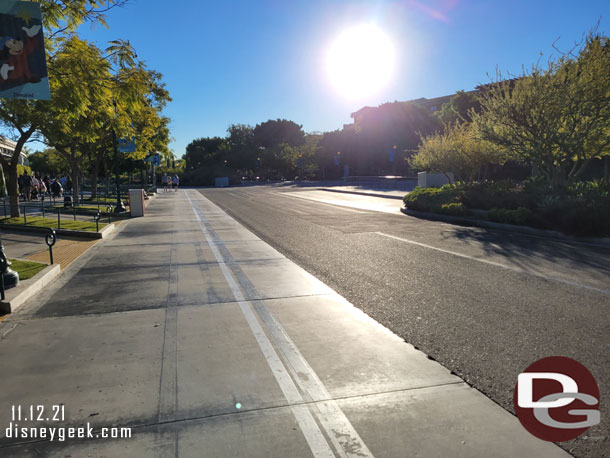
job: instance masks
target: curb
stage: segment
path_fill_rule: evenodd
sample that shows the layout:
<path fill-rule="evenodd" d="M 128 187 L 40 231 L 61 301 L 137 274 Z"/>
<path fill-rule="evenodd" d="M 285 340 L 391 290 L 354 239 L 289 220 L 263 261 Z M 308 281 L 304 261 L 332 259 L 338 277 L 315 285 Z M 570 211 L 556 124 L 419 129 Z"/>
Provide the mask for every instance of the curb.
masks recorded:
<path fill-rule="evenodd" d="M 458 225 L 471 226 L 500 230 L 566 241 L 602 245 L 610 248 L 610 238 L 577 237 L 569 236 L 557 231 L 537 229 L 525 226 L 498 223 L 480 219 L 464 217 L 460 217 L 410 210 L 402 207 L 401 212 L 409 216 L 424 219 L 440 221 Z"/>
<path fill-rule="evenodd" d="M 355 194 L 359 195 L 379 197 L 399 200 L 403 200 L 404 196 L 394 196 L 385 194 L 377 193 L 373 193 L 357 191 L 338 190 L 327 188 L 318 188 L 321 190 L 329 192 L 341 193 L 350 194 Z M 411 191 L 404 191 L 406 194 Z"/>
<path fill-rule="evenodd" d="M 27 280 L 21 281 L 18 286 L 5 291 L 5 300 L 0 302 L 0 312 L 5 313 L 13 313 L 25 302 L 37 293 L 60 274 L 61 269 L 59 264 L 54 264 L 46 267 L 32 278 Z"/>
<path fill-rule="evenodd" d="M 114 222 L 102 228 L 100 232 L 84 231 L 61 229 L 55 229 L 57 235 L 61 235 L 77 237 L 88 239 L 103 239 L 108 234 L 113 231 L 115 227 Z M 0 228 L 9 231 L 14 230 L 12 231 L 25 232 L 47 234 L 49 229 L 45 228 L 35 227 L 30 226 L 12 225 L 0 224 Z"/>

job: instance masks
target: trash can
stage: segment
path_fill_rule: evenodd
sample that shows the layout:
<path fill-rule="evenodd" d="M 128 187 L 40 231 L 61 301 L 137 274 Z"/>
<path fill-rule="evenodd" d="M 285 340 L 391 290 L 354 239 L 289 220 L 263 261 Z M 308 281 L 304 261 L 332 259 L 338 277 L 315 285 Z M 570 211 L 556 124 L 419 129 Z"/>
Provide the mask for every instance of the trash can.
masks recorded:
<path fill-rule="evenodd" d="M 129 189 L 129 197 L 130 213 L 132 217 L 139 217 L 144 216 L 145 212 L 145 204 L 144 189 Z"/>
<path fill-rule="evenodd" d="M 65 196 L 64 199 L 64 207 L 72 207 L 73 205 L 72 197 L 70 196 Z"/>
<path fill-rule="evenodd" d="M 218 187 L 228 187 L 229 185 L 229 177 L 216 177 L 215 180 L 215 186 Z"/>

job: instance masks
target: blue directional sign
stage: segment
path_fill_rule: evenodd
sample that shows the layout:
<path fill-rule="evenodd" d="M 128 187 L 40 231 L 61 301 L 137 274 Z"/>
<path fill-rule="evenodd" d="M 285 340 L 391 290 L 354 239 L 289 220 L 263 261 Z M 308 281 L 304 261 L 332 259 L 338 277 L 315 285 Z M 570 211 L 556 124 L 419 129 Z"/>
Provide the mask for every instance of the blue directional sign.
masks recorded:
<path fill-rule="evenodd" d="M 121 138 L 118 140 L 118 144 L 119 150 L 122 153 L 135 153 L 136 151 L 135 137 L 130 138 L 132 139 L 127 139 Z"/>
<path fill-rule="evenodd" d="M 161 155 L 158 153 L 149 156 L 142 160 L 145 162 L 149 162 L 152 163 L 153 166 L 160 166 L 161 164 Z"/>

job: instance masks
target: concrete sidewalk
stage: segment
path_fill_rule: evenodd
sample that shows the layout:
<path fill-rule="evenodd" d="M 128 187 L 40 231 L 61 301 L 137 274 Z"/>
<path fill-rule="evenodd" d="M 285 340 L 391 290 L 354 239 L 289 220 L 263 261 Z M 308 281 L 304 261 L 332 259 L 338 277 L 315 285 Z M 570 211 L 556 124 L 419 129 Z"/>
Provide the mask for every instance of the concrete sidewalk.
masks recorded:
<path fill-rule="evenodd" d="M 4 246 L 6 255 L 10 258 L 21 258 L 42 263 L 49 264 L 50 260 L 49 249 L 45 242 L 45 238 L 44 234 L 40 234 L 13 232 L 3 231 L 0 235 Z M 54 264 L 60 264 L 62 269 L 64 269 L 99 241 L 72 237 L 58 236 L 57 241 L 53 248 Z M 119 222 L 112 223 L 117 225 Z"/>
<path fill-rule="evenodd" d="M 568 455 L 555 445 L 537 440 L 523 429 L 516 418 L 371 319 L 235 221 L 195 190 L 162 194 L 148 207 L 147 217 L 127 221 L 85 264 L 42 302 L 28 306 L 0 326 L 0 359 L 3 363 L 4 388 L 0 394 L 1 455 L 183 457 L 364 457 L 445 456 L 556 457 Z M 65 404 L 65 422 L 29 422 L 28 426 L 76 426 L 89 422 L 95 428 L 132 426 L 132 439 L 84 439 L 61 442 L 3 437 L 14 405 L 28 406 Z"/>

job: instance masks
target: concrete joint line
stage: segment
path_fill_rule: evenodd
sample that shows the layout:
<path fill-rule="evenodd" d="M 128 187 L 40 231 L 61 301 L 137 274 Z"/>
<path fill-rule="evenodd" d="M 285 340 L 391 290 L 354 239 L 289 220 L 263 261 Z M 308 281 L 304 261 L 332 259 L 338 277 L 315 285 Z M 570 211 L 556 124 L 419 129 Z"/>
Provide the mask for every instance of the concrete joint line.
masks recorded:
<path fill-rule="evenodd" d="M 175 264 L 177 247 L 172 243 L 172 247 L 170 254 L 169 270 L 168 275 L 169 277 L 164 329 L 161 364 L 161 373 L 159 385 L 159 400 L 157 414 L 157 423 L 167 423 L 175 421 L 178 408 L 177 357 L 178 346 L 177 342 L 178 324 L 178 313 L 176 305 L 178 277 Z M 174 439 L 165 441 L 167 445 L 169 455 L 178 456 L 178 431 L 172 431 L 161 435 L 170 435 Z M 176 240 L 176 231 L 172 232 L 172 242 Z"/>
<path fill-rule="evenodd" d="M 331 397 L 318 377 L 279 323 L 261 302 L 255 308 L 260 319 L 268 329 L 272 339 L 287 363 L 285 365 L 258 320 L 251 304 L 245 297 L 229 266 L 238 267 L 227 252 L 228 258 L 224 257 L 221 251 L 227 251 L 221 241 L 210 231 L 200 208 L 186 193 L 194 214 L 208 243 L 259 346 L 299 425 L 312 452 L 315 457 L 332 457 L 339 456 L 344 458 L 373 456 L 338 405 Z M 301 392 L 313 401 L 321 401 L 311 404 L 312 410 L 306 405 Z M 313 418 L 311 410 L 316 414 L 318 422 Z M 328 445 L 327 437 L 334 447 Z M 324 433 L 320 430 L 320 426 L 324 429 Z"/>
<path fill-rule="evenodd" d="M 178 345 L 177 341 L 178 325 L 177 294 L 178 276 L 176 268 L 176 231 L 173 229 L 168 272 L 168 287 L 165 314 L 159 388 L 159 397 L 157 413 L 157 424 L 176 422 L 176 414 L 178 410 L 178 382 L 177 357 Z M 164 443 L 167 456 L 179 457 L 178 438 L 178 430 L 169 431 L 156 433 L 160 442 Z"/>

